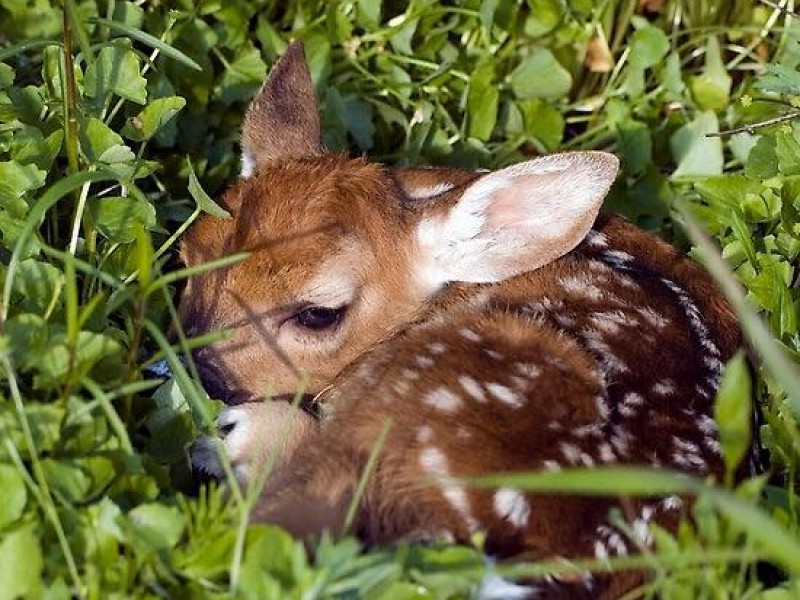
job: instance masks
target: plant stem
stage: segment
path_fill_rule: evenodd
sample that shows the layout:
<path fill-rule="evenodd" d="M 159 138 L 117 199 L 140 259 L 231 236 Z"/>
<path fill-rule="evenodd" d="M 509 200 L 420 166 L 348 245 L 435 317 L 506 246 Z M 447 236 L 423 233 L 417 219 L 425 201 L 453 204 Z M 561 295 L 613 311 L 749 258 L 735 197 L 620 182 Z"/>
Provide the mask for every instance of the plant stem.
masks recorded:
<path fill-rule="evenodd" d="M 62 81 L 64 100 L 64 113 L 65 143 L 69 169 L 72 174 L 79 170 L 78 155 L 77 95 L 74 71 L 72 36 L 72 28 L 68 10 L 64 5 L 63 16 L 63 57 L 64 71 L 62 75 Z"/>

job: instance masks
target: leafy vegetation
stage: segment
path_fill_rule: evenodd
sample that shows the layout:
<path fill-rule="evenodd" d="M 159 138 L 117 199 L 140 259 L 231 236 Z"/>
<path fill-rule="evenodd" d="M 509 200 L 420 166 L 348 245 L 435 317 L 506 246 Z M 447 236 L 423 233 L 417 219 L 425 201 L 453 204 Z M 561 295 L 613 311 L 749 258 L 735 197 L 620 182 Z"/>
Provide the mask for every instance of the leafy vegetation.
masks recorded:
<path fill-rule="evenodd" d="M 175 321 L 175 289 L 190 272 L 176 263 L 175 240 L 201 212 L 223 214 L 210 198 L 236 176 L 238 128 L 247 102 L 291 37 L 303 39 L 323 109 L 325 140 L 330 148 L 350 148 L 389 162 L 494 167 L 542 152 L 575 148 L 607 148 L 621 156 L 625 168 L 607 204 L 706 260 L 734 300 L 758 358 L 752 390 L 765 420 L 757 432 L 768 453 L 770 474 L 722 488 L 656 471 L 531 474 L 513 480 L 520 487 L 622 493 L 685 490 L 699 495 L 692 516 L 675 537 L 655 529 L 656 548 L 636 559 L 511 566 L 511 572 L 537 576 L 563 569 L 648 566 L 656 575 L 642 596 L 660 593 L 662 598 L 791 598 L 800 596 L 800 523 L 796 490 L 800 440 L 800 346 L 797 260 L 800 250 L 800 23 L 778 3 L 743 0 L 459 0 L 255 1 L 179 0 L 172 2 L 0 0 L 0 490 L 0 598 L 35 597 L 329 597 L 412 598 L 467 597 L 487 572 L 479 552 L 465 547 L 403 548 L 362 554 L 353 539 L 323 539 L 310 560 L 301 544 L 273 526 L 247 526 L 247 504 L 235 490 L 228 499 L 216 486 L 197 488 L 189 473 L 187 447 L 211 423 L 218 404 L 207 398 L 176 355 L 209 339 L 185 340 L 173 348 L 162 333 Z M 729 465 L 734 470 L 749 434 L 750 374 L 741 356 L 728 365 L 716 412 Z M 165 356 L 177 377 L 165 382 L 143 369 Z M 702 231 L 715 237 L 723 262 Z M 498 477 L 475 485 L 498 485 Z"/>

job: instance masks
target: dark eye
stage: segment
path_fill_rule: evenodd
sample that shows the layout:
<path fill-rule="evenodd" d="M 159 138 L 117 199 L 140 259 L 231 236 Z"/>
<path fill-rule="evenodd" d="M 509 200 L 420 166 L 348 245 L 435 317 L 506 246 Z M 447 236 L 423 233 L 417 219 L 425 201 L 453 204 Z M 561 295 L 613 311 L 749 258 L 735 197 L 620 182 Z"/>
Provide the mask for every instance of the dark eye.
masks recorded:
<path fill-rule="evenodd" d="M 347 307 L 343 306 L 338 308 L 318 307 L 310 307 L 302 310 L 295 314 L 293 318 L 296 324 L 304 328 L 312 330 L 321 330 L 330 328 L 338 325 Z"/>

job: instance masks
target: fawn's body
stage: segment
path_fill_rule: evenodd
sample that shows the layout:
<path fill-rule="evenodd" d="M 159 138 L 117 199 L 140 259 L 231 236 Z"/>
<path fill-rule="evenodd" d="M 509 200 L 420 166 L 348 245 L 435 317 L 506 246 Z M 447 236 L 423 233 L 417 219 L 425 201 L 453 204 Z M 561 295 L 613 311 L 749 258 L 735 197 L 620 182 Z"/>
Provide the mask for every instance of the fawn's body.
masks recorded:
<path fill-rule="evenodd" d="M 198 365 L 210 386 L 233 404 L 220 417 L 226 445 L 240 476 L 250 477 L 272 450 L 279 458 L 253 517 L 282 525 L 301 536 L 339 528 L 374 446 L 384 429 L 388 432 L 351 529 L 369 545 L 420 540 L 469 541 L 473 533 L 484 533 L 489 554 L 538 558 L 622 555 L 648 544 L 648 522 L 674 527 L 683 509 L 680 497 L 638 501 L 522 493 L 516 489 L 478 490 L 462 486 L 451 478 L 510 472 L 612 464 L 665 466 L 697 474 L 720 474 L 722 466 L 712 409 L 722 365 L 739 347 L 740 335 L 730 308 L 699 267 L 662 242 L 617 217 L 595 216 L 616 172 L 616 160 L 600 153 L 557 155 L 490 174 L 443 170 L 395 170 L 327 154 L 319 146 L 316 110 L 299 47 L 293 46 L 271 77 L 244 123 L 249 175 L 224 198 L 235 218 L 224 223 L 204 218 L 188 236 L 183 253 L 190 264 L 232 251 L 251 250 L 250 258 L 232 269 L 193 278 L 182 301 L 182 314 L 190 334 L 226 326 L 237 330 L 231 339 L 198 353 Z M 626 573 L 613 578 L 540 584 L 539 592 L 557 597 L 613 597 L 641 580 L 638 573 Z M 311 375 L 308 391 L 332 407 L 332 416 L 321 423 L 285 402 L 305 375 Z M 633 540 L 608 523 L 609 509 L 618 505 L 634 531 Z M 197 454 L 201 466 L 214 470 L 207 446 Z M 286 416 L 293 419 L 288 435 L 280 435 Z M 279 400 L 256 402 L 266 392 Z"/>

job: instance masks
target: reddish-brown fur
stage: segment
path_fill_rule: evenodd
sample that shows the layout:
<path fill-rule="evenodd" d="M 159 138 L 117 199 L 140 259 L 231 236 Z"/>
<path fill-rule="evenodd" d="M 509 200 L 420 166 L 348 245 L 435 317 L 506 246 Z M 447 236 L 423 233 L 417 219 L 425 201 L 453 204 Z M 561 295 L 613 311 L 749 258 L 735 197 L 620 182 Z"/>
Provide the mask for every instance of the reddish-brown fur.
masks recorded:
<path fill-rule="evenodd" d="M 733 313 L 706 273 L 667 244 L 615 216 L 600 216 L 586 241 L 543 266 L 494 283 L 451 283 L 429 297 L 417 280 L 418 259 L 410 239 L 420 220 L 445 213 L 481 175 L 467 171 L 416 169 L 398 170 L 326 153 L 317 147 L 313 122 L 305 133 L 294 117 L 255 114 L 252 108 L 247 120 L 274 129 L 255 154 L 256 172 L 233 187 L 223 199 L 234 219 L 202 218 L 184 239 L 183 256 L 189 265 L 243 250 L 252 253 L 241 265 L 191 278 L 180 307 L 189 334 L 233 327 L 232 338 L 197 352 L 196 360 L 210 391 L 237 405 L 249 420 L 243 460 L 257 469 L 268 449 L 279 453 L 279 462 L 252 517 L 280 524 L 301 536 L 339 527 L 376 440 L 387 425 L 388 435 L 351 529 L 367 544 L 443 539 L 467 543 L 477 530 L 486 533 L 486 552 L 501 557 L 522 555 L 535 559 L 618 555 L 648 544 L 648 539 L 630 540 L 608 524 L 609 509 L 619 507 L 630 522 L 674 527 L 682 512 L 682 499 L 603 499 L 463 488 L 446 478 L 607 464 L 656 465 L 717 477 L 723 469 L 711 413 L 721 365 L 742 342 Z M 351 277 L 357 290 L 339 330 L 324 337 L 298 330 L 291 320 L 304 303 L 311 280 L 334 286 Z M 641 573 L 622 573 L 613 577 L 541 583 L 538 598 L 614 598 L 642 581 Z M 283 401 L 308 376 L 306 392 L 332 407 L 332 417 L 320 423 Z M 302 69 L 302 50 L 296 44 L 275 71 Z M 275 448 L 285 416 L 295 418 L 287 441 Z M 452 188 L 430 198 L 416 192 L 443 182 Z M 280 151 L 281 126 L 291 131 L 288 151 Z M 300 94 L 298 114 L 309 114 L 309 94 Z M 266 84 L 269 99 L 293 91 Z M 255 402 L 267 393 L 277 400 L 267 404 Z"/>

